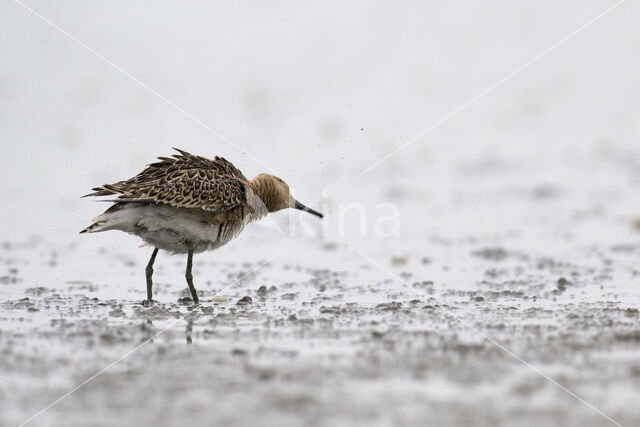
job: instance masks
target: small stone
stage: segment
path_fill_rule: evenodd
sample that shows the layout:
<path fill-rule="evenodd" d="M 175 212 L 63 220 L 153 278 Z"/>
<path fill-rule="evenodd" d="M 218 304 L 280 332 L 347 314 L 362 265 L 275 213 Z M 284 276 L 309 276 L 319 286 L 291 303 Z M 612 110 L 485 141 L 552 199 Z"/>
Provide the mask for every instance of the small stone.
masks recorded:
<path fill-rule="evenodd" d="M 237 305 L 245 305 L 252 304 L 252 299 L 250 296 L 246 296 L 237 301 Z"/>
<path fill-rule="evenodd" d="M 639 310 L 635 308 L 627 308 L 625 311 L 626 316 L 631 317 L 637 317 L 639 313 Z"/>
<path fill-rule="evenodd" d="M 426 280 L 425 281 L 417 282 L 415 282 L 412 284 L 413 288 L 422 290 L 426 290 L 433 287 L 435 282 Z"/>
<path fill-rule="evenodd" d="M 376 308 L 377 309 L 381 311 L 396 311 L 402 308 L 402 303 L 394 301 L 391 302 L 387 303 L 382 303 L 377 305 Z"/>
<path fill-rule="evenodd" d="M 407 264 L 408 262 L 408 257 L 404 255 L 400 254 L 396 254 L 391 257 L 391 261 L 392 265 L 397 266 L 403 266 Z"/>
<path fill-rule="evenodd" d="M 571 285 L 571 282 L 566 279 L 567 278 L 561 277 L 557 282 L 557 289 L 561 292 L 565 291 L 568 285 Z"/>
<path fill-rule="evenodd" d="M 212 299 L 213 302 L 221 303 L 225 303 L 229 301 L 229 300 L 227 297 L 215 295 Z"/>

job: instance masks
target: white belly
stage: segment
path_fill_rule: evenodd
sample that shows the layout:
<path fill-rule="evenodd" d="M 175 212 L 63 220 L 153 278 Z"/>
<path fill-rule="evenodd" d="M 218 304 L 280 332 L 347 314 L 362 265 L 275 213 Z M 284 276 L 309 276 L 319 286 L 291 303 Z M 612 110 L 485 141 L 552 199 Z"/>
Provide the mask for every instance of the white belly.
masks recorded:
<path fill-rule="evenodd" d="M 238 234 L 245 224 L 236 224 L 214 223 L 210 221 L 197 210 L 177 208 L 165 205 L 150 205 L 134 203 L 126 203 L 118 210 L 101 215 L 94 220 L 100 226 L 94 231 L 104 231 L 114 229 L 137 235 L 150 245 L 174 253 L 187 253 L 191 248 L 195 252 L 202 252 L 208 250 L 213 250 L 225 244 Z"/>

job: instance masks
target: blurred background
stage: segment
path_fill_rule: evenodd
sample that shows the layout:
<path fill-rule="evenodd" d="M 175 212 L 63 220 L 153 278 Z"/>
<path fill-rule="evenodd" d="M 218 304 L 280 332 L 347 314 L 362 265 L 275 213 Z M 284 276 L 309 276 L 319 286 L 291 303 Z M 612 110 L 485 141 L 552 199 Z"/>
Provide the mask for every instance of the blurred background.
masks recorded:
<path fill-rule="evenodd" d="M 132 177 L 157 156 L 171 155 L 173 146 L 207 157 L 222 155 L 251 177 L 266 171 L 287 180 L 300 201 L 327 214 L 324 227 L 314 219 L 281 212 L 264 225 L 251 225 L 240 238 L 214 254 L 199 255 L 199 275 L 215 292 L 226 280 L 216 276 L 220 263 L 272 259 L 290 266 L 362 271 L 353 279 L 358 286 L 395 282 L 383 269 L 411 280 L 432 280 L 442 293 L 456 288 L 476 293 L 495 259 L 523 260 L 509 251 L 527 254 L 522 270 L 548 258 L 581 276 L 585 286 L 568 303 L 604 301 L 602 286 L 612 291 L 612 306 L 623 311 L 638 306 L 637 270 L 640 219 L 640 85 L 640 5 L 629 2 L 590 0 L 543 3 L 535 1 L 371 2 L 258 2 L 26 1 L 0 1 L 0 140 L 3 148 L 0 158 L 0 237 L 5 243 L 4 259 L 26 259 L 21 285 L 2 287 L 2 300 L 17 301 L 32 283 L 102 280 L 98 297 L 121 299 L 125 280 L 129 299 L 143 299 L 142 269 L 150 253 L 124 233 L 76 236 L 106 205 L 79 198 L 94 186 Z M 599 382 L 585 386 L 589 395 L 625 419 L 637 420 L 638 412 L 623 403 L 637 395 L 638 358 L 619 376 L 636 379 L 611 401 Z M 383 202 L 397 207 L 399 233 L 383 237 L 375 233 L 375 222 L 389 213 Z M 182 288 L 183 259 L 164 257 L 171 260 L 163 274 L 169 293 Z M 609 422 L 574 401 L 569 405 L 595 425 Z M 440 421 L 499 423 L 510 418 L 445 418 Z M 551 421 L 562 423 L 575 418 L 563 408 L 551 410 Z M 530 279 L 542 288 L 558 279 L 556 271 Z M 632 312 L 630 344 L 638 356 L 637 319 Z M 481 401 L 453 402 L 470 414 Z M 327 420 L 319 411 L 295 420 Z M 45 400 L 19 404 L 36 410 Z M 285 276 L 272 270 L 272 281 L 279 284 Z M 300 233 L 277 232 L 293 224 Z M 19 421 L 27 412 L 17 411 L 9 419 Z M 10 255 L 14 247 L 23 247 L 23 255 Z M 541 405 L 554 404 L 553 391 Z M 368 419 L 353 415 L 338 421 Z M 343 212 L 350 203 L 361 208 Z M 122 272 L 123 262 L 135 268 Z"/>
<path fill-rule="evenodd" d="M 636 26 L 633 1 L 611 11 L 364 175 L 355 176 L 616 3 L 578 0 L 552 6 L 531 2 L 473 2 L 378 4 L 359 2 L 312 5 L 289 2 L 235 4 L 198 2 L 188 7 L 174 2 L 157 2 L 151 7 L 145 2 L 28 2 L 29 7 L 229 140 L 233 146 L 16 3 L 6 0 L 2 5 L 2 53 L 0 94 L 3 186 L 3 234 L 19 235 L 59 230 L 66 234 L 83 227 L 85 222 L 102 208 L 78 198 L 93 186 L 131 176 L 159 155 L 168 155 L 175 146 L 206 156 L 223 155 L 251 177 L 263 171 L 278 174 L 295 188 L 301 200 L 318 205 L 322 193 L 335 202 L 377 203 L 388 200 L 402 206 L 404 236 L 437 232 L 447 219 L 433 213 L 439 204 L 472 204 L 474 223 L 456 221 L 455 233 L 477 232 L 496 222 L 497 203 L 510 203 L 527 191 L 568 190 L 561 199 L 581 198 L 584 206 L 595 201 L 620 214 L 631 215 L 631 209 L 614 203 L 637 177 L 639 125 L 634 115 L 639 109 L 638 85 L 640 29 Z M 501 229 L 522 224 L 516 215 L 503 215 L 496 225 Z"/>

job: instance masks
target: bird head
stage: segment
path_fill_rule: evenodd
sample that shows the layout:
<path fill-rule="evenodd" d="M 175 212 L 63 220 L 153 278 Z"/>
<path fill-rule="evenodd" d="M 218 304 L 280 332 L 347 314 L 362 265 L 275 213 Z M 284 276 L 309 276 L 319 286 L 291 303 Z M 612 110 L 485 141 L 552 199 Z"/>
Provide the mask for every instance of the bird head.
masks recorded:
<path fill-rule="evenodd" d="M 287 208 L 292 208 L 308 212 L 323 219 L 323 214 L 322 214 L 306 206 L 294 199 L 290 192 L 289 187 L 283 180 L 275 176 L 268 174 L 260 174 L 251 180 L 253 189 L 263 201 L 266 207 L 269 212 L 275 212 Z"/>

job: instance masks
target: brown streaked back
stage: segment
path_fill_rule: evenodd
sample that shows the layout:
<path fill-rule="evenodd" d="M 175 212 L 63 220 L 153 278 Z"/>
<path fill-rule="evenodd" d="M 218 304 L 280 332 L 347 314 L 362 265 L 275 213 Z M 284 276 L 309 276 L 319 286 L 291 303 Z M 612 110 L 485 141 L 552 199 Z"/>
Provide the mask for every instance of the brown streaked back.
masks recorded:
<path fill-rule="evenodd" d="M 97 196 L 118 195 L 116 201 L 129 202 L 161 203 L 176 207 L 197 208 L 215 211 L 223 211 L 234 208 L 246 201 L 246 186 L 248 182 L 245 176 L 232 163 L 221 157 L 216 156 L 213 160 L 191 154 L 176 148 L 179 153 L 171 157 L 159 157 L 159 161 L 148 165 L 142 172 L 130 179 L 94 188 L 94 192 L 85 196 Z"/>

